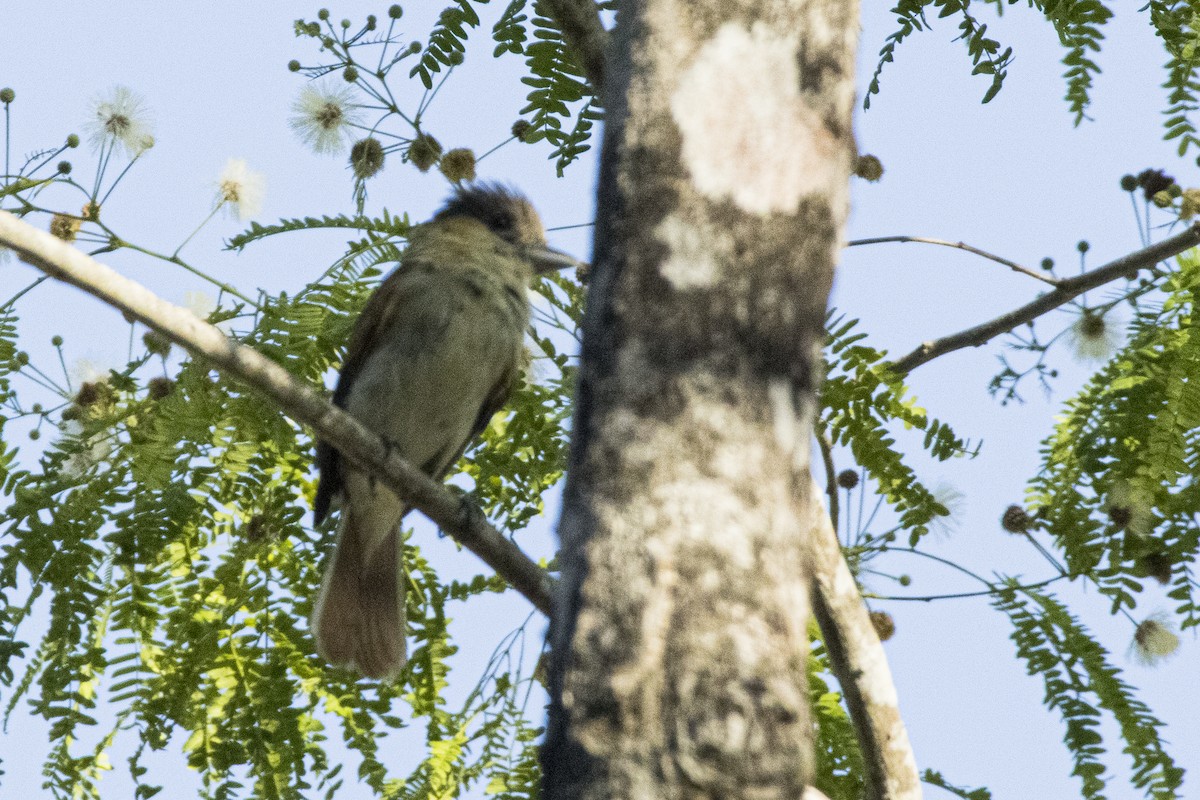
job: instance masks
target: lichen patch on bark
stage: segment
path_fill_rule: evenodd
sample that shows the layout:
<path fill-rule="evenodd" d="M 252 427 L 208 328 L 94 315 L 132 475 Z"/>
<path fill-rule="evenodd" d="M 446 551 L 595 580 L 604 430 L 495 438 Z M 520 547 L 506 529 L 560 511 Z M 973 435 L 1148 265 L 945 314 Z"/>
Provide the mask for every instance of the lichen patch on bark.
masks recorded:
<path fill-rule="evenodd" d="M 732 20 L 722 25 L 698 50 L 670 99 L 670 111 L 682 137 L 682 158 L 696 189 L 715 200 L 730 198 L 740 209 L 756 214 L 793 213 L 804 195 L 825 191 L 841 176 L 841 146 L 802 93 L 797 56 L 800 44 L 795 37 L 781 37 L 765 23 L 757 20 L 748 27 Z"/>
<path fill-rule="evenodd" d="M 703 230 L 676 215 L 672 215 L 664 219 L 655 229 L 655 235 L 668 249 L 668 256 L 659 267 L 660 274 L 677 290 L 704 288 L 714 284 L 720 273 L 720 267 L 712 253 L 712 232 Z"/>

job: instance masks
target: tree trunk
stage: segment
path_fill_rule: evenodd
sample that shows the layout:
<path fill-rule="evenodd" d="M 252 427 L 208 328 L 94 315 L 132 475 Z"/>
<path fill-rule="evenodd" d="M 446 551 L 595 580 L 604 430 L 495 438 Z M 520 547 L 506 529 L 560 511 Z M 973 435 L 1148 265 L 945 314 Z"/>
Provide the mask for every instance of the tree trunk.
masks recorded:
<path fill-rule="evenodd" d="M 546 798 L 799 798 L 812 774 L 807 682 L 809 451 L 819 378 L 824 315 L 835 257 L 842 241 L 854 147 L 851 130 L 857 3 L 840 0 L 632 0 L 621 6 L 605 73 L 606 126 L 601 166 L 596 236 L 571 463 L 561 524 L 563 579 L 555 600 L 549 728 L 543 754 Z"/>

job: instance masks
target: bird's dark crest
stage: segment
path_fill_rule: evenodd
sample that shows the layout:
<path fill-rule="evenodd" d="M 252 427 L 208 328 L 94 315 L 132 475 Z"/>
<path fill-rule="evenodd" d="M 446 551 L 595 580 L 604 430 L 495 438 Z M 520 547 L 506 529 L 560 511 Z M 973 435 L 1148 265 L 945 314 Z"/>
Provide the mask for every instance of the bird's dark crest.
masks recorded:
<path fill-rule="evenodd" d="M 442 220 L 458 216 L 464 216 L 480 221 L 499 237 L 512 244 L 519 245 L 544 244 L 545 234 L 541 221 L 529 200 L 517 190 L 496 183 L 480 182 L 459 187 L 434 216 L 433 220 Z"/>

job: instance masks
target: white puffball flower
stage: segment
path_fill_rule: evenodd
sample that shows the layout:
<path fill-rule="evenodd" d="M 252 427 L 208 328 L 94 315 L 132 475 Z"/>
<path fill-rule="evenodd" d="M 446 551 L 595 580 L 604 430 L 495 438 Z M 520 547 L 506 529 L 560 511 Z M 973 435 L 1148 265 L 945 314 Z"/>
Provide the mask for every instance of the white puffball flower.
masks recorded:
<path fill-rule="evenodd" d="M 1101 314 L 1089 309 L 1084 311 L 1071 326 L 1068 336 L 1077 358 L 1084 362 L 1096 362 L 1105 361 L 1113 355 L 1121 343 L 1122 337 L 1120 327 L 1113 313 Z"/>
<path fill-rule="evenodd" d="M 243 222 L 261 212 L 266 180 L 262 174 L 249 169 L 244 159 L 231 158 L 226 163 L 218 179 L 217 201 L 219 205 L 224 205 L 230 213 Z"/>
<path fill-rule="evenodd" d="M 93 102 L 92 118 L 87 125 L 90 141 L 94 149 L 98 150 L 110 139 L 122 146 L 128 156 L 136 157 L 154 145 L 150 115 L 141 96 L 124 86 L 117 85 L 106 95 L 98 98 Z"/>
<path fill-rule="evenodd" d="M 77 449 L 63 461 L 62 470 L 69 478 L 78 479 L 105 460 L 112 454 L 114 448 L 110 437 L 101 433 L 96 434 L 84 441 L 82 424 L 74 420 L 63 422 L 59 427 L 65 440 L 78 439 Z M 71 446 L 69 441 L 63 441 L 62 446 L 67 449 Z"/>
<path fill-rule="evenodd" d="M 1164 613 L 1155 613 L 1137 626 L 1131 648 L 1134 656 L 1142 665 L 1154 666 L 1176 653 L 1180 643 L 1178 635 L 1174 632 L 1173 625 Z"/>
<path fill-rule="evenodd" d="M 957 529 L 961 521 L 965 506 L 965 496 L 957 487 L 946 481 L 940 481 L 932 488 L 931 493 L 936 501 L 946 508 L 948 514 L 934 516 L 930 522 L 930 527 L 935 531 L 942 534 L 949 534 Z"/>
<path fill-rule="evenodd" d="M 88 359 L 81 358 L 74 361 L 69 372 L 71 379 L 77 384 L 107 382 L 111 376 L 111 372 Z"/>
<path fill-rule="evenodd" d="M 350 127 L 359 123 L 361 115 L 359 107 L 353 103 L 354 91 L 349 85 L 339 85 L 327 82 L 323 84 L 310 84 L 304 87 L 292 107 L 293 113 L 288 123 L 299 137 L 318 154 L 336 153 L 343 149 L 351 134 Z"/>

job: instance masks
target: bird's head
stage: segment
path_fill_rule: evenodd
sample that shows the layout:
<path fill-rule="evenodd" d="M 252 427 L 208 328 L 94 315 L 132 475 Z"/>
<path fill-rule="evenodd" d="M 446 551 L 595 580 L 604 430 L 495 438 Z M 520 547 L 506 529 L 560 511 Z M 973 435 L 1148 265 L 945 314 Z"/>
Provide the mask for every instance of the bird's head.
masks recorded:
<path fill-rule="evenodd" d="M 546 242 L 545 230 L 538 214 L 528 199 L 515 190 L 493 183 L 477 183 L 459 188 L 434 217 L 435 222 L 457 217 L 468 217 L 481 223 L 500 239 L 512 245 L 528 259 L 536 273 L 550 272 L 569 267 L 580 267 L 580 262 L 567 254 L 549 247 Z"/>

